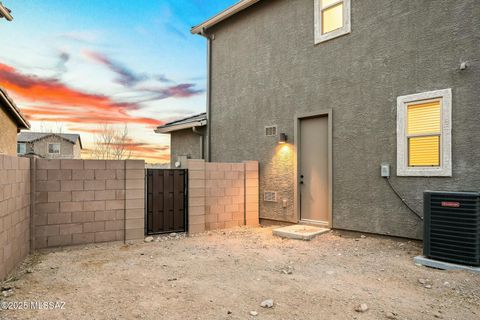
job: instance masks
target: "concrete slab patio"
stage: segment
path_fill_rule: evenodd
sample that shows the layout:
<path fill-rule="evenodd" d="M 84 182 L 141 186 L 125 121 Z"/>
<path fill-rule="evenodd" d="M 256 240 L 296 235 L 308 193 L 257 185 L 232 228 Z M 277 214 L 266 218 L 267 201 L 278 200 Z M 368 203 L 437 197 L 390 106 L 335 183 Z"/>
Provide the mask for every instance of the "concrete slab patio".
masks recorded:
<path fill-rule="evenodd" d="M 273 235 L 285 238 L 293 239 L 306 240 L 310 240 L 321 234 L 328 232 L 331 229 L 307 225 L 298 224 L 292 225 L 273 229 Z"/>
<path fill-rule="evenodd" d="M 422 252 L 420 242 L 382 237 L 376 237 L 332 231 L 309 241 L 298 241 L 272 236 L 272 228 L 241 228 L 208 232 L 192 237 L 155 237 L 154 242 L 125 245 L 121 243 L 106 243 L 56 249 L 46 249 L 29 260 L 11 282 L 2 285 L 13 287 L 13 295 L 4 298 L 4 302 L 27 301 L 65 301 L 64 309 L 45 310 L 1 310 L 1 319 L 270 319 L 457 319 L 468 320 L 478 319 L 480 314 L 480 276 L 466 271 L 443 271 L 415 265 L 412 258 Z M 263 308 L 259 305 L 266 299 L 273 299 L 273 308 Z M 355 312 L 355 306 L 365 303 L 369 309 L 364 312 Z M 258 312 L 258 316 L 251 316 L 250 311 Z"/>
<path fill-rule="evenodd" d="M 478 273 L 480 274 L 480 267 L 477 267 L 457 264 L 431 259 L 424 256 L 416 256 L 413 261 L 417 264 L 422 265 L 428 267 L 444 270 L 465 270 Z"/>

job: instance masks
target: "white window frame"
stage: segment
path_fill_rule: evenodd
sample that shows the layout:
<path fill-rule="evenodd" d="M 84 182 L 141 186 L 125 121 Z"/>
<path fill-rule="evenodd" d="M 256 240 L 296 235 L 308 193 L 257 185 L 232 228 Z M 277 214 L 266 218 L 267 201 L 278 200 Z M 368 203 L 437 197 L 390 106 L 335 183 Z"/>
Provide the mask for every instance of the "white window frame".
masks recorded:
<path fill-rule="evenodd" d="M 22 155 L 26 154 L 26 150 L 27 148 L 26 143 L 22 142 L 18 142 L 17 145 L 17 154 Z M 18 146 L 23 146 L 24 152 L 18 152 L 19 150 L 18 151 Z"/>
<path fill-rule="evenodd" d="M 401 96 L 397 97 L 397 176 L 423 176 L 430 177 L 432 176 L 447 177 L 452 177 L 452 140 L 451 136 L 452 120 L 452 97 L 451 88 L 439 90 Z M 441 126 L 440 149 L 440 167 L 408 167 L 408 149 L 407 126 L 407 109 L 409 104 L 438 99 L 441 101 Z"/>
<path fill-rule="evenodd" d="M 61 144 L 59 143 L 48 143 L 47 146 L 47 153 L 50 154 L 59 154 L 57 155 L 61 154 Z M 50 145 L 58 145 L 58 149 L 59 151 L 58 153 L 52 152 L 50 152 Z"/>
<path fill-rule="evenodd" d="M 315 0 L 314 3 L 314 38 L 315 45 L 343 35 L 351 33 L 351 0 L 339 0 L 325 8 L 322 7 L 322 0 Z M 322 34 L 322 11 L 330 7 L 337 5 L 343 2 L 343 27 L 324 34 Z"/>

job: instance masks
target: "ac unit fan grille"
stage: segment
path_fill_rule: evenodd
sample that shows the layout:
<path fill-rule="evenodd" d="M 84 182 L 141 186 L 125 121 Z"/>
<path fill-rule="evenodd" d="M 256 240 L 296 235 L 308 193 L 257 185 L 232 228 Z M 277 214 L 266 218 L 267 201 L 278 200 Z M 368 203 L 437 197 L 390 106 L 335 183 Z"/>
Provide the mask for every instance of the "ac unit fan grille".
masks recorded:
<path fill-rule="evenodd" d="M 472 193 L 452 193 L 430 192 L 425 194 L 425 255 L 430 258 L 456 263 L 471 265 L 480 265 L 480 203 L 478 194 Z"/>

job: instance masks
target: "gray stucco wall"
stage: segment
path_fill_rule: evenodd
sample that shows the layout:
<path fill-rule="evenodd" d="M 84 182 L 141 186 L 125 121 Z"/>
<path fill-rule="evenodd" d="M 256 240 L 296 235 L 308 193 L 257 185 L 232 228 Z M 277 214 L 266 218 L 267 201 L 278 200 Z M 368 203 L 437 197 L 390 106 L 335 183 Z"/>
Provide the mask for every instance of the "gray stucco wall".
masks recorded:
<path fill-rule="evenodd" d="M 170 156 L 172 169 L 179 156 L 186 156 L 191 159 L 202 159 L 201 140 L 201 136 L 193 132 L 192 128 L 176 131 L 171 132 L 171 158 Z M 199 132 L 205 132 L 204 128 L 197 128 Z"/>
<path fill-rule="evenodd" d="M 333 109 L 333 227 L 337 228 L 417 238 L 422 238 L 422 224 L 396 197 L 379 174 L 381 162 L 389 162 L 392 167 L 392 181 L 412 205 L 422 212 L 422 193 L 424 189 L 480 190 L 480 165 L 478 147 L 480 143 L 480 1 L 473 0 L 453 1 L 361 0 L 352 0 L 352 33 L 314 46 L 313 0 L 264 0 L 209 30 L 215 37 L 212 46 L 212 92 L 211 119 L 212 161 L 260 160 L 260 190 L 277 190 L 281 199 L 288 199 L 288 207 L 283 210 L 281 201 L 271 204 L 260 201 L 260 217 L 297 222 L 297 214 L 294 209 L 294 152 L 279 153 L 275 138 L 264 137 L 264 126 L 276 124 L 279 132 L 287 133 L 291 144 L 294 138 L 294 115 L 329 108 Z M 453 178 L 396 177 L 396 96 L 452 87 L 453 101 Z M 460 61 L 470 61 L 470 67 L 464 71 L 459 70 Z"/>

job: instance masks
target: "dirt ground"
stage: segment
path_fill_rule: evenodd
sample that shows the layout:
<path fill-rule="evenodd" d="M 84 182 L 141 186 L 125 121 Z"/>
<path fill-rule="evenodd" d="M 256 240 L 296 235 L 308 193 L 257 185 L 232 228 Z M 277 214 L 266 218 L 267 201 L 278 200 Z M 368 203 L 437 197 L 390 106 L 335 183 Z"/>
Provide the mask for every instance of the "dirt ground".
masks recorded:
<path fill-rule="evenodd" d="M 13 287 L 13 294 L 2 302 L 37 301 L 65 302 L 64 309 L 42 310 L 14 310 L 0 311 L 0 318 L 5 319 L 438 319 L 480 319 L 480 275 L 461 271 L 451 272 L 441 271 L 415 265 L 411 259 L 422 251 L 419 242 L 351 233 L 329 232 L 311 241 L 287 240 L 272 236 L 270 227 L 264 228 L 242 228 L 211 232 L 187 238 L 183 236 L 164 236 L 154 242 L 125 245 L 118 243 L 73 247 L 42 252 L 31 257 L 14 278 L 3 287 Z M 261 308 L 261 302 L 269 298 L 274 300 L 274 308 Z M 355 306 L 364 303 L 369 309 L 364 312 L 355 312 Z"/>

